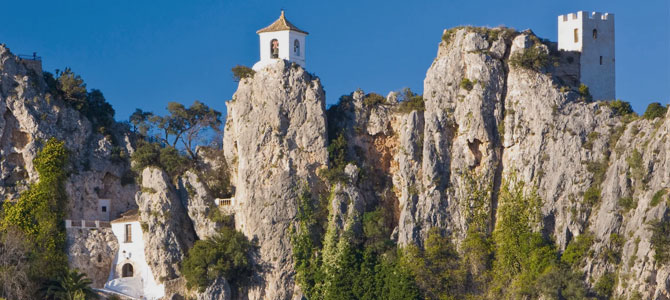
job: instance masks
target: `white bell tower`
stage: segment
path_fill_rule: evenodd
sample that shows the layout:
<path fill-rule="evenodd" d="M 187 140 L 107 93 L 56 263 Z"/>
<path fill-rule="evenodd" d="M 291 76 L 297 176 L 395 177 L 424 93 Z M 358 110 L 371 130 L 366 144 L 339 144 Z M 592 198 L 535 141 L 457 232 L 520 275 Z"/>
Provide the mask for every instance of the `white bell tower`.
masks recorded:
<path fill-rule="evenodd" d="M 276 62 L 281 59 L 287 60 L 298 64 L 304 68 L 305 66 L 305 40 L 308 33 L 299 29 L 285 18 L 285 14 L 283 9 L 279 18 L 270 25 L 257 31 L 260 41 L 260 60 L 252 67 L 256 72 L 268 65 Z"/>

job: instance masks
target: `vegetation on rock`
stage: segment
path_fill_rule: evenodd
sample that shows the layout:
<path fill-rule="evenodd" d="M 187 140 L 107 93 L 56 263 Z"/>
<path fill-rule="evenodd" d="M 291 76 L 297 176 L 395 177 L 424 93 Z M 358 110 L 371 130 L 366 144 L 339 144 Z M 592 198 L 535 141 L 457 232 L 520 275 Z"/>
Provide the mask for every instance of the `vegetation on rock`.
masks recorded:
<path fill-rule="evenodd" d="M 252 253 L 256 247 L 244 234 L 229 227 L 222 227 L 218 233 L 210 238 L 203 240 L 196 241 L 194 245 L 189 251 L 182 263 L 182 273 L 187 282 L 187 287 L 192 288 L 197 288 L 202 292 L 215 280 L 219 277 L 225 278 L 229 283 L 231 287 L 238 288 L 248 282 L 254 270 L 251 260 Z"/>
<path fill-rule="evenodd" d="M 643 118 L 647 119 L 648 120 L 652 120 L 656 118 L 661 118 L 665 116 L 668 108 L 667 107 L 662 105 L 658 102 L 654 102 L 649 104 L 644 114 L 643 113 Z"/>
<path fill-rule="evenodd" d="M 515 53 L 509 58 L 509 62 L 511 66 L 524 69 L 540 72 L 550 63 L 549 54 L 545 50 L 538 46 L 538 44 L 534 44 L 534 45 L 522 51 Z"/>
<path fill-rule="evenodd" d="M 251 78 L 255 75 L 255 71 L 252 69 L 248 67 L 240 65 L 236 65 L 236 66 L 232 68 L 233 77 L 236 82 L 238 82 L 243 79 L 246 78 Z"/>
<path fill-rule="evenodd" d="M 66 169 L 68 162 L 68 152 L 63 142 L 52 138 L 48 140 L 33 162 L 35 168 L 39 175 L 39 181 L 31 185 L 20 197 L 16 203 L 4 203 L 0 225 L 0 235 L 7 242 L 10 234 L 16 234 L 24 238 L 20 246 L 26 253 L 23 258 L 15 252 L 17 259 L 28 265 L 27 269 L 0 268 L 0 273 L 14 270 L 19 273 L 26 272 L 28 274 L 11 274 L 20 278 L 25 275 L 32 283 L 40 284 L 48 280 L 66 274 L 67 258 L 64 251 L 65 245 L 65 230 L 63 223 L 68 200 L 65 191 L 64 182 L 68 175 Z M 0 290 L 7 289 L 6 282 L 0 282 Z M 16 247 L 16 239 L 14 244 L 9 247 Z M 0 247 L 8 247 L 6 244 Z"/>
<path fill-rule="evenodd" d="M 425 105 L 423 96 L 412 92 L 408 87 L 401 92 L 402 100 L 397 108 L 400 113 L 409 113 L 413 111 L 417 111 L 421 112 L 425 110 Z"/>
<path fill-rule="evenodd" d="M 92 281 L 86 277 L 86 274 L 82 273 L 75 269 L 71 269 L 66 271 L 63 275 L 59 275 L 57 279 L 48 281 L 40 291 L 44 296 L 45 299 L 70 300 L 80 300 L 99 299 L 98 295 L 91 287 Z"/>

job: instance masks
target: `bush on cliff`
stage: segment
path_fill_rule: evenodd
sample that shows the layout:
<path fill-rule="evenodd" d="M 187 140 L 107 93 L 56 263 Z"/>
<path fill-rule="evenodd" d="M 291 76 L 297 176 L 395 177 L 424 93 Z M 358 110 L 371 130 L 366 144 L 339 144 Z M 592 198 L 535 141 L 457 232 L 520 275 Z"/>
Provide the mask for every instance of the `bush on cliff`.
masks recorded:
<path fill-rule="evenodd" d="M 409 113 L 413 111 L 419 111 L 421 112 L 425 110 L 425 105 L 423 96 L 412 92 L 409 88 L 405 88 L 401 93 L 402 99 L 398 107 L 398 111 L 401 113 Z"/>
<path fill-rule="evenodd" d="M 649 104 L 644 114 L 643 115 L 644 118 L 648 120 L 652 120 L 656 118 L 661 118 L 665 116 L 668 108 L 667 107 L 662 105 L 658 102 L 654 102 Z"/>
<path fill-rule="evenodd" d="M 255 72 L 254 70 L 248 67 L 240 65 L 236 65 L 236 66 L 232 68 L 233 77 L 236 82 L 238 82 L 242 79 L 247 78 L 251 78 L 254 76 Z"/>
<path fill-rule="evenodd" d="M 616 116 L 625 116 L 630 114 L 634 114 L 634 112 L 630 103 L 619 99 L 611 101 L 603 102 L 604 105 L 610 107 Z"/>
<path fill-rule="evenodd" d="M 247 282 L 253 272 L 251 256 L 256 247 L 244 234 L 229 227 L 222 227 L 218 233 L 210 238 L 205 240 L 198 240 L 189 251 L 186 257 L 183 261 L 181 271 L 187 282 L 187 288 L 197 288 L 202 292 L 215 280 L 219 277 L 225 278 L 232 287 L 239 287 Z"/>
<path fill-rule="evenodd" d="M 513 54 L 509 59 L 509 64 L 515 67 L 521 68 L 538 72 L 542 71 L 550 62 L 549 55 L 540 47 L 536 44 L 522 51 Z"/>

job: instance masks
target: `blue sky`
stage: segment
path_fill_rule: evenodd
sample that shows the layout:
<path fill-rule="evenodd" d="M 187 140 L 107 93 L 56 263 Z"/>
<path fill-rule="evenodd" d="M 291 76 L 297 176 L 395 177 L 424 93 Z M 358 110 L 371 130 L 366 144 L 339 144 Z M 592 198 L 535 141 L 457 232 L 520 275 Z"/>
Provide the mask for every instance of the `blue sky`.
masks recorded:
<path fill-rule="evenodd" d="M 225 110 L 224 102 L 232 97 L 237 85 L 232 79 L 230 69 L 237 64 L 252 66 L 258 59 L 258 39 L 255 31 L 268 25 L 278 17 L 281 7 L 286 10 L 287 18 L 309 34 L 306 47 L 307 69 L 320 77 L 326 91 L 328 104 L 336 103 L 339 97 L 358 88 L 383 94 L 406 87 L 421 92 L 426 71 L 435 56 L 443 29 L 461 25 L 491 26 L 504 25 L 521 30 L 530 28 L 539 36 L 556 41 L 557 15 L 581 10 L 610 12 L 616 15 L 616 45 L 617 97 L 632 103 L 635 110 L 640 114 L 650 102 L 670 103 L 670 6 L 668 0 L 632 1 L 526 1 L 396 1 L 335 1 L 199 0 L 189 1 L 73 0 L 51 1 L 33 0 L 28 4 L 22 1 L 3 2 L 0 32 L 0 43 L 5 43 L 16 54 L 28 54 L 36 51 L 44 60 L 44 69 L 51 71 L 68 66 L 83 77 L 90 88 L 100 89 L 116 110 L 118 120 L 125 120 L 135 108 L 162 113 L 170 100 L 189 104 L 197 99 L 221 111 Z"/>

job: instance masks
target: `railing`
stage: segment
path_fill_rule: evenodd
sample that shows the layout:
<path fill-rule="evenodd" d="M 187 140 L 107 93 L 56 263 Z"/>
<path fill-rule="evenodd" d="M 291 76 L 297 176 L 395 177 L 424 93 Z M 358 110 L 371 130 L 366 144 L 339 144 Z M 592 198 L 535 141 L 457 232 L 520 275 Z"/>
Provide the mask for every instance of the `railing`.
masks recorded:
<path fill-rule="evenodd" d="M 94 220 L 65 220 L 65 224 L 66 228 L 111 228 L 111 223 L 107 221 Z"/>
<path fill-rule="evenodd" d="M 20 59 L 29 60 L 41 61 L 42 59 L 41 57 L 36 55 L 36 53 L 31 54 L 33 55 L 18 55 L 18 56 Z"/>
<path fill-rule="evenodd" d="M 233 197 L 229 198 L 216 198 L 215 200 L 215 204 L 218 206 L 229 206 L 233 204 L 235 198 Z"/>

